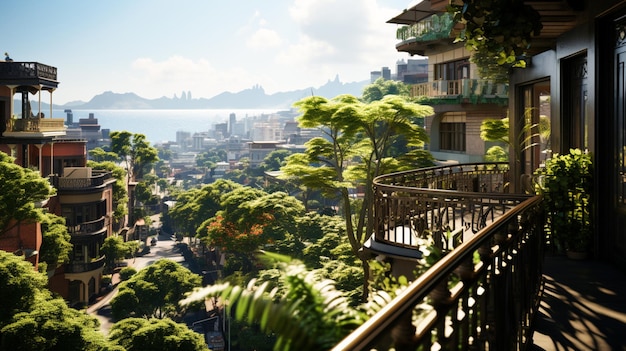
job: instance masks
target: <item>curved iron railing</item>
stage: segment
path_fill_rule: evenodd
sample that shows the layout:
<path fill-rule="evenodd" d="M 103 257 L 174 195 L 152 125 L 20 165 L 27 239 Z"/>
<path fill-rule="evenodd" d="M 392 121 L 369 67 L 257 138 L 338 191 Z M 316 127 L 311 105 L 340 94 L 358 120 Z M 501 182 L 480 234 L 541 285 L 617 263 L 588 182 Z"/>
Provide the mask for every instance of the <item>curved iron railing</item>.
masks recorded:
<path fill-rule="evenodd" d="M 540 300 L 542 261 L 544 247 L 542 198 L 538 196 L 508 194 L 504 192 L 508 181 L 508 167 L 501 164 L 474 164 L 434 168 L 388 175 L 377 178 L 375 186 L 377 201 L 375 212 L 377 226 L 374 237 L 390 246 L 402 246 L 405 252 L 416 251 L 415 242 L 402 241 L 419 233 L 419 223 L 424 225 L 430 235 L 459 222 L 465 234 L 462 243 L 457 243 L 446 255 L 412 283 L 383 309 L 336 346 L 333 350 L 385 350 L 393 347 L 397 350 L 451 350 L 523 350 L 532 338 L 532 321 Z M 476 204 L 493 209 L 487 220 L 482 221 L 475 232 L 462 221 Z M 389 228 L 399 228 L 410 231 L 402 233 L 402 240 L 390 235 Z M 451 215 L 449 221 L 437 220 L 443 212 Z M 460 191 L 450 189 L 475 190 L 488 189 L 492 192 Z M 406 220 L 410 223 L 393 223 Z"/>

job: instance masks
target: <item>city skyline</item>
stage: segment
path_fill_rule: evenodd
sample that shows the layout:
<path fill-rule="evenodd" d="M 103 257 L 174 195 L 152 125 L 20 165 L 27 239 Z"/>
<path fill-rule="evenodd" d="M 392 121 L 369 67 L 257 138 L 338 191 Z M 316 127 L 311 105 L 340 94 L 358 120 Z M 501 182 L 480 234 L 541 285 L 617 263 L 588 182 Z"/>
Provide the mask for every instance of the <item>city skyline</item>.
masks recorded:
<path fill-rule="evenodd" d="M 338 75 L 342 83 L 369 80 L 369 73 L 385 66 L 395 69 L 395 61 L 411 58 L 406 54 L 394 51 L 396 26 L 385 22 L 410 5 L 407 0 L 337 0 L 315 1 L 301 0 L 218 2 L 191 0 L 174 3 L 165 0 L 147 1 L 76 2 L 69 0 L 50 2 L 36 0 L 35 3 L 13 2 L 5 5 L 1 15 L 0 28 L 15 35 L 7 36 L 1 49 L 16 61 L 38 61 L 58 68 L 59 87 L 53 94 L 54 104 L 61 104 L 78 100 L 86 101 L 105 91 L 120 93 L 132 92 L 149 99 L 178 96 L 190 92 L 194 98 L 210 98 L 224 91 L 236 92 L 259 85 L 269 94 L 308 87 L 319 87 Z"/>

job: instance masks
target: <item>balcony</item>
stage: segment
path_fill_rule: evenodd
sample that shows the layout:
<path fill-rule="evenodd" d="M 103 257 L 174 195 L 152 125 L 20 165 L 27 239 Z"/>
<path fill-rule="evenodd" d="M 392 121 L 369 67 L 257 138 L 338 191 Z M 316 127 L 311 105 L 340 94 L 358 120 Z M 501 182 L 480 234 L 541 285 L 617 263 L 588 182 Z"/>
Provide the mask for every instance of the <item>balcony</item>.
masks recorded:
<path fill-rule="evenodd" d="M 543 252 L 544 248 L 542 197 L 508 193 L 509 171 L 506 164 L 492 163 L 438 167 L 380 176 L 374 182 L 376 202 L 374 210 L 375 232 L 365 245 L 365 250 L 376 254 L 413 261 L 413 268 L 420 257 L 418 238 L 431 236 L 435 244 L 446 254 L 380 311 L 335 347 L 334 350 L 387 350 L 393 345 L 397 350 L 465 349 L 515 350 L 524 348 L 532 342 L 532 322 L 538 310 L 542 288 Z M 455 233 L 453 241 L 448 233 Z"/>
<path fill-rule="evenodd" d="M 107 218 L 103 215 L 100 219 L 92 221 L 86 222 L 73 226 L 68 226 L 68 233 L 72 235 L 72 236 L 77 235 L 97 235 L 107 230 L 108 224 Z"/>
<path fill-rule="evenodd" d="M 453 28 L 455 24 L 452 15 L 447 13 L 437 15 L 433 15 L 412 25 L 403 26 L 398 28 L 396 34 L 396 38 L 403 41 L 399 46 L 406 45 L 406 41 L 419 42 L 426 42 L 435 41 L 443 39 L 450 39 Z"/>
<path fill-rule="evenodd" d="M 39 118 L 14 119 L 10 119 L 7 124 L 7 129 L 5 133 L 8 136 L 12 132 L 46 133 L 53 132 L 61 132 L 65 135 L 66 128 L 64 124 L 66 122 L 61 118 Z"/>
<path fill-rule="evenodd" d="M 79 191 L 92 188 L 100 188 L 113 178 L 111 172 L 104 170 L 91 170 L 83 176 L 66 176 L 62 177 L 56 176 L 50 176 L 50 180 L 52 185 L 59 190 L 68 191 L 74 190 Z M 86 167 L 79 167 L 79 169 L 90 169 Z"/>
<path fill-rule="evenodd" d="M 58 85 L 57 76 L 57 68 L 36 62 L 0 62 L 0 85 L 13 86 L 26 86 L 37 87 L 44 90 L 56 89 Z"/>
<path fill-rule="evenodd" d="M 411 86 L 411 97 L 422 97 L 425 103 L 434 104 L 458 104 L 465 103 L 480 104 L 491 103 L 503 105 L 508 104 L 508 84 L 502 83 L 497 83 L 488 80 L 472 79 L 461 79 L 457 80 L 440 80 L 416 84 Z"/>
<path fill-rule="evenodd" d="M 65 269 L 65 273 L 80 273 L 89 272 L 104 268 L 106 256 L 102 254 L 102 256 L 89 262 L 73 262 L 66 264 Z"/>

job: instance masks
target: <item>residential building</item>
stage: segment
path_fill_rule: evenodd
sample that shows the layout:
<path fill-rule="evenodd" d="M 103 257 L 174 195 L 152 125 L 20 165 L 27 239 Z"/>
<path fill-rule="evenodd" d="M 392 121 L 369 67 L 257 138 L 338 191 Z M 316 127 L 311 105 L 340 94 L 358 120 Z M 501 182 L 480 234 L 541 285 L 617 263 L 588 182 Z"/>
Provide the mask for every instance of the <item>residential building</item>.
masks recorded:
<path fill-rule="evenodd" d="M 453 160 L 464 163 L 482 161 L 490 144 L 480 139 L 480 125 L 484 119 L 500 119 L 506 117 L 507 103 L 507 84 L 479 78 L 477 66 L 470 61 L 471 52 L 466 49 L 462 43 L 455 43 L 457 31 L 452 16 L 445 12 L 442 1 L 430 1 L 426 0 L 418 3 L 406 11 L 387 21 L 401 26 L 397 28 L 397 37 L 400 41 L 396 46 L 397 51 L 428 57 L 428 66 L 427 81 L 412 85 L 411 96 L 423 98 L 421 103 L 433 106 L 435 114 L 426 118 L 425 127 L 430 136 L 430 141 L 427 147 L 437 160 Z M 398 76 L 403 67 L 398 65 Z"/>
<path fill-rule="evenodd" d="M 574 285 L 558 285 L 561 275 L 573 282 L 573 277 L 595 279 L 593 273 L 566 271 L 573 265 L 554 257 L 546 237 L 542 196 L 527 191 L 524 181 L 552 154 L 566 154 L 574 147 L 592 154 L 593 164 L 590 207 L 593 242 L 588 246 L 589 262 L 574 265 L 592 272 L 600 267 L 626 271 L 626 72 L 626 2 L 619 0 L 556 0 L 552 1 L 522 1 L 517 5 L 534 10 L 542 26 L 541 31 L 533 35 L 526 57 L 527 66 L 510 71 L 507 105 L 510 126 L 509 134 L 515 156 L 506 164 L 461 165 L 418 170 L 382 176 L 375 180 L 376 187 L 373 231 L 363 250 L 391 263 L 394 274 L 409 274 L 410 262 L 414 270 L 424 251 L 418 239 L 428 235 L 445 254 L 378 313 L 332 350 L 358 350 L 383 349 L 392 340 L 395 349 L 529 350 L 534 349 L 622 349 L 624 344 L 618 326 L 623 326 L 624 312 L 602 308 L 605 299 L 620 292 L 603 287 L 611 283 L 598 278 L 580 290 L 572 290 Z M 469 77 L 443 85 L 433 79 L 431 86 L 441 92 L 464 91 L 462 80 L 473 79 L 473 67 L 457 61 L 468 55 L 462 47 L 434 59 L 433 78 L 469 73 Z M 445 16 L 447 0 L 424 0 L 413 4 L 393 19 L 393 23 L 418 24 L 436 16 Z M 533 335 L 539 313 L 565 323 L 552 330 L 546 344 L 535 344 Z M 443 44 L 436 39 L 427 47 L 418 36 L 402 41 L 397 47 L 420 54 Z M 527 127 L 541 124 L 543 118 L 549 120 L 549 135 L 545 143 Z M 562 304 L 543 304 L 545 295 L 560 296 Z M 549 278 L 543 275 L 546 262 L 559 266 Z M 488 6 L 512 6 L 513 2 L 495 1 Z M 583 304 L 584 299 L 592 300 L 593 308 Z M 518 6 L 510 16 L 519 17 Z M 430 27 L 424 23 L 415 33 Z M 513 22 L 501 22 L 500 26 L 510 26 Z"/>
<path fill-rule="evenodd" d="M 53 93 L 58 85 L 56 68 L 36 62 L 12 62 L 0 62 L 0 150 L 14 157 L 18 165 L 38 170 L 42 177 L 48 177 L 58 193 L 43 205 L 52 213 L 64 217 L 74 248 L 70 256 L 70 262 L 59 267 L 49 267 L 49 287 L 72 303 L 87 303 L 91 297 L 99 292 L 101 274 L 104 267 L 104 257 L 98 252 L 104 239 L 112 234 L 112 218 L 113 208 L 112 185 L 115 181 L 110 172 L 96 171 L 86 166 L 86 139 L 67 139 L 64 118 L 52 118 L 52 107 L 45 113 L 41 109 L 42 94 L 48 94 L 51 107 Z M 24 244 L 35 244 L 30 249 L 38 250 L 41 242 L 41 226 L 37 223 L 20 228 L 21 234 L 31 236 L 22 240 Z M 15 111 L 13 102 L 16 95 L 21 98 L 21 111 Z M 38 99 L 37 107 L 32 109 L 29 95 L 36 95 Z"/>

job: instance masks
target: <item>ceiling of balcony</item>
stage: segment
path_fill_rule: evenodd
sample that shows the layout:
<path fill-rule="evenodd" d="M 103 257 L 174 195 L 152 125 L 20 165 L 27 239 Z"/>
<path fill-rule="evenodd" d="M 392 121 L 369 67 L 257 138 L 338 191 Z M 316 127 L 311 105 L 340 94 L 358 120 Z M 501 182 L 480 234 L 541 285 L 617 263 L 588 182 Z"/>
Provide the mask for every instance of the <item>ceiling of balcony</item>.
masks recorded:
<path fill-rule="evenodd" d="M 585 7 L 585 0 L 537 0 L 535 1 L 523 1 L 538 11 L 541 16 L 543 27 L 539 36 L 534 37 L 532 44 L 532 53 L 540 52 L 554 47 L 557 37 L 573 28 L 587 19 L 584 11 Z M 434 0 L 423 0 L 411 5 L 401 13 L 386 22 L 404 25 L 410 25 L 420 21 L 436 13 L 445 12 L 445 6 L 448 1 Z M 397 48 L 403 52 L 401 45 Z M 417 50 L 411 54 L 419 53 Z M 412 48 L 415 44 L 409 46 Z"/>

